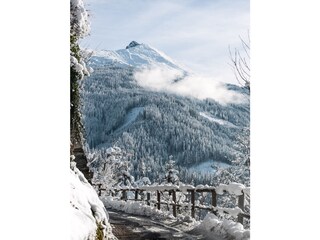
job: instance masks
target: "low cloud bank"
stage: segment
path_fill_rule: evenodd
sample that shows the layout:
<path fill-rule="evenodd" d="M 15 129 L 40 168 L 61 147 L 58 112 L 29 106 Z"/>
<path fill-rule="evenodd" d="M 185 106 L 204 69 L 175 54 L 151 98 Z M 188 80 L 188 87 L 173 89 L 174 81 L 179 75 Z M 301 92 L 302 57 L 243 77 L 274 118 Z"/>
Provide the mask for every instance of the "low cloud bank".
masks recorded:
<path fill-rule="evenodd" d="M 222 104 L 235 103 L 242 103 L 246 100 L 243 95 L 234 91 L 228 90 L 222 82 L 218 82 L 211 78 L 196 75 L 192 75 L 184 77 L 184 73 L 181 71 L 163 66 L 164 67 L 154 66 L 152 67 L 143 69 L 135 73 L 134 76 L 135 79 L 140 86 L 150 90 L 157 91 L 173 93 L 185 96 L 192 97 L 202 100 L 208 98 L 213 99 Z"/>

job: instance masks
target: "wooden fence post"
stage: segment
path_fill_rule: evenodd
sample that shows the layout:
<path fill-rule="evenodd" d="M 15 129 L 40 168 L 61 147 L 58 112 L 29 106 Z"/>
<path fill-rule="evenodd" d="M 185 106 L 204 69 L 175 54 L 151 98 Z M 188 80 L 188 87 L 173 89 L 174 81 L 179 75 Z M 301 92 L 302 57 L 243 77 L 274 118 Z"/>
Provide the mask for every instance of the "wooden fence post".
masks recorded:
<path fill-rule="evenodd" d="M 160 192 L 161 191 L 157 190 L 157 209 L 160 210 L 160 203 L 161 205 L 160 196 Z"/>
<path fill-rule="evenodd" d="M 215 189 L 211 191 L 212 197 L 211 204 L 213 207 L 217 207 L 217 195 Z M 216 215 L 217 212 L 215 210 L 212 212 Z"/>
<path fill-rule="evenodd" d="M 174 189 L 172 192 L 172 198 L 174 203 L 173 206 L 173 215 L 175 218 L 177 214 L 176 199 L 176 192 Z"/>
<path fill-rule="evenodd" d="M 135 201 L 139 200 L 138 199 L 138 190 L 136 188 L 135 193 Z"/>
<path fill-rule="evenodd" d="M 243 192 L 243 194 L 239 196 L 238 201 L 238 206 L 243 212 L 244 210 L 245 195 Z M 242 224 L 243 224 L 243 217 L 242 215 L 238 215 L 238 222 Z"/>
<path fill-rule="evenodd" d="M 192 203 L 191 210 L 191 217 L 194 218 L 195 218 L 195 190 L 193 189 L 189 192 L 191 192 L 191 205 Z"/>
<path fill-rule="evenodd" d="M 102 196 L 101 195 L 102 189 L 101 191 L 102 184 L 98 184 L 98 196 Z"/>
<path fill-rule="evenodd" d="M 147 197 L 146 201 L 148 206 L 153 206 L 157 205 L 157 209 L 160 210 L 161 208 L 161 191 L 159 190 L 147 191 L 140 189 L 137 188 L 133 189 L 109 189 L 107 193 L 108 194 L 120 196 L 118 195 L 121 191 L 121 200 L 127 201 L 128 200 L 133 200 L 138 201 L 139 193 L 146 191 Z M 196 204 L 195 206 L 196 195 L 197 191 L 202 193 L 205 192 L 211 193 L 211 207 L 207 205 L 203 206 L 197 206 L 197 208 L 209 211 L 211 210 L 216 216 L 218 211 L 214 209 L 217 207 L 217 200 L 218 202 L 216 190 L 212 188 L 207 188 L 199 190 L 191 189 L 185 189 L 190 193 L 191 209 L 191 217 L 195 219 L 195 212 Z M 177 190 L 164 190 L 165 192 L 169 192 L 169 195 L 172 195 L 172 200 L 170 200 L 164 204 L 168 207 L 168 211 L 170 211 L 170 205 L 172 205 L 172 213 L 175 218 L 182 206 L 177 203 Z M 242 195 L 238 196 L 238 207 L 244 212 L 245 200 L 245 195 L 242 191 Z M 243 224 L 245 217 L 250 218 L 250 214 L 244 213 L 240 213 L 237 217 L 237 221 L 242 224 Z M 151 192 L 156 192 L 157 199 L 156 203 L 151 201 Z M 132 192 L 135 191 L 135 195 L 134 199 L 128 199 L 128 192 Z M 103 186 L 99 185 L 99 196 L 101 196 L 102 190 L 106 191 L 108 190 L 101 187 Z M 141 196 L 141 200 L 145 203 L 145 194 L 143 194 L 143 199 Z M 190 206 L 185 206 L 187 210 Z"/>
<path fill-rule="evenodd" d="M 150 192 L 147 192 L 147 205 L 150 206 L 150 202 L 151 196 Z"/>
<path fill-rule="evenodd" d="M 126 201 L 127 201 L 127 195 L 126 190 L 122 190 L 122 199 Z"/>

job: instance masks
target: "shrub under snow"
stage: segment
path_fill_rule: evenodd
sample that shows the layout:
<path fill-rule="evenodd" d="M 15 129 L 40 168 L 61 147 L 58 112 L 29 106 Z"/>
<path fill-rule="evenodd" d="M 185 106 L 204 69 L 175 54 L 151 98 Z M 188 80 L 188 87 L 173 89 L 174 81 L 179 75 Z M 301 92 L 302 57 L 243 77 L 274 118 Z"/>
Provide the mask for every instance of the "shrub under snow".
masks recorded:
<path fill-rule="evenodd" d="M 250 238 L 250 230 L 248 230 L 244 229 L 243 225 L 239 223 L 229 220 L 225 219 L 223 220 L 219 220 L 217 216 L 212 213 L 208 213 L 199 226 L 195 227 L 198 229 L 208 238 L 205 239 L 216 239 L 216 237 L 222 237 L 227 239 L 244 240 L 249 240 Z"/>

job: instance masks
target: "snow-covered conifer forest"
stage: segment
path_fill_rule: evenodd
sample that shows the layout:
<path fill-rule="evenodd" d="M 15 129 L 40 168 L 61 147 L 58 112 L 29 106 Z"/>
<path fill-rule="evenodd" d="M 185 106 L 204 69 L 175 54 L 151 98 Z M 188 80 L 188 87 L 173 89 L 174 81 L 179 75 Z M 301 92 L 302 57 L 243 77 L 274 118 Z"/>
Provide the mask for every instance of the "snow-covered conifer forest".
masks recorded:
<path fill-rule="evenodd" d="M 250 152 L 242 150 L 243 141 L 249 141 L 248 129 L 250 117 L 249 96 L 247 89 L 235 85 L 227 84 L 221 86 L 227 91 L 244 97 L 240 103 L 223 103 L 211 98 L 201 99 L 163 90 L 159 91 L 152 88 L 153 79 L 157 80 L 157 75 L 152 75 L 154 68 L 158 68 L 162 71 L 177 71 L 179 75 L 167 80 L 172 85 L 183 83 L 187 77 L 197 80 L 193 75 L 175 64 L 172 60 L 157 50 L 145 44 L 135 45 L 131 48 L 129 43 L 128 48 L 115 51 L 102 51 L 94 53 L 88 62 L 94 71 L 83 83 L 83 110 L 87 147 L 91 157 L 90 161 L 99 162 L 106 158 L 106 149 L 114 146 L 119 147 L 129 154 L 128 158 L 132 164 L 131 173 L 135 178 L 139 178 L 141 165 L 153 170 L 145 173 L 152 181 L 161 182 L 164 177 L 166 160 L 172 155 L 180 172 L 180 177 L 183 182 L 198 184 L 212 184 L 215 171 L 211 166 L 222 164 L 228 167 L 236 168 L 240 159 L 248 158 Z M 151 87 L 142 87 L 137 76 L 141 72 L 146 75 L 150 74 L 152 78 L 146 80 Z M 202 171 L 207 169 L 200 169 L 203 164 L 209 167 L 211 171 Z M 130 54 L 131 58 L 126 55 Z"/>

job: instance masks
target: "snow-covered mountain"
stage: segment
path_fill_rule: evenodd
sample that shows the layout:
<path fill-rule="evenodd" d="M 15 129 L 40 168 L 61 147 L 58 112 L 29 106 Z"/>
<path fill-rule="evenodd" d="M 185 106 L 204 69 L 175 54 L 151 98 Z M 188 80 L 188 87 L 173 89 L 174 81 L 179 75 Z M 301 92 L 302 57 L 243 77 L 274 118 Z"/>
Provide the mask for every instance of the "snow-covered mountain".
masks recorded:
<path fill-rule="evenodd" d="M 153 170 L 147 174 L 151 181 L 161 178 L 163 167 L 171 154 L 180 169 L 181 178 L 183 181 L 201 179 L 201 171 L 197 174 L 193 174 L 191 170 L 203 163 L 218 162 L 230 163 L 239 153 L 235 146 L 235 140 L 241 133 L 243 129 L 249 126 L 250 116 L 249 102 L 224 104 L 209 98 L 200 99 L 190 96 L 164 90 L 156 90 L 140 85 L 136 78 L 136 73 L 147 67 L 155 65 L 176 71 L 189 73 L 174 61 L 159 51 L 145 44 L 140 44 L 133 41 L 124 49 L 113 51 L 104 50 L 95 53 L 89 62 L 94 71 L 91 76 L 83 82 L 83 97 L 84 101 L 83 112 L 87 143 L 96 156 L 104 157 L 106 147 L 117 146 L 130 153 L 133 166 L 133 174 L 136 178 L 142 165 Z M 235 85 L 226 84 L 220 87 L 225 88 L 225 92 L 229 95 L 229 90 L 245 96 L 248 94 L 245 89 Z M 147 74 L 150 83 L 155 85 L 159 83 L 158 79 L 166 73 L 156 74 Z M 183 75 L 180 82 L 168 82 L 172 85 L 183 83 L 185 79 Z M 188 80 L 188 84 L 193 82 Z"/>
<path fill-rule="evenodd" d="M 125 49 L 115 50 L 117 51 L 108 50 L 94 51 L 90 61 L 91 66 L 95 67 L 99 67 L 110 64 L 121 66 L 141 67 L 150 66 L 163 66 L 185 72 L 187 71 L 168 56 L 155 48 L 143 43 L 137 43 L 136 41 L 132 41 Z"/>

